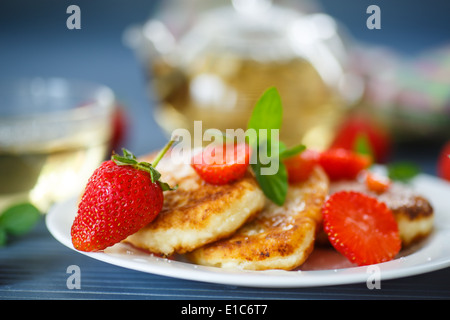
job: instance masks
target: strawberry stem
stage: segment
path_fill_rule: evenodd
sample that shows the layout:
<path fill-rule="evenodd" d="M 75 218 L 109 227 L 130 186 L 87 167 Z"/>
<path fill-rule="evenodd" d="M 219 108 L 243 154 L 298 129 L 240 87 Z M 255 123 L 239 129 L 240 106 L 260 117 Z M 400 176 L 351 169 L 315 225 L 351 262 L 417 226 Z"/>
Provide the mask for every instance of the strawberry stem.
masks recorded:
<path fill-rule="evenodd" d="M 176 137 L 172 139 L 171 139 L 165 146 L 157 155 L 153 162 L 152 161 L 152 166 L 155 168 L 159 162 L 165 154 L 170 148 L 177 139 L 177 137 Z"/>
<path fill-rule="evenodd" d="M 117 165 L 122 166 L 131 166 L 136 169 L 144 171 L 150 174 L 152 184 L 153 183 L 157 182 L 161 187 L 163 191 L 170 190 L 175 190 L 177 187 L 172 188 L 166 183 L 159 180 L 161 175 L 155 168 L 164 155 L 169 149 L 177 139 L 177 137 L 173 137 L 166 145 L 157 155 L 155 159 L 152 164 L 145 162 L 138 162 L 136 156 L 125 148 L 122 149 L 123 153 L 123 157 L 114 153 L 111 158 Z"/>

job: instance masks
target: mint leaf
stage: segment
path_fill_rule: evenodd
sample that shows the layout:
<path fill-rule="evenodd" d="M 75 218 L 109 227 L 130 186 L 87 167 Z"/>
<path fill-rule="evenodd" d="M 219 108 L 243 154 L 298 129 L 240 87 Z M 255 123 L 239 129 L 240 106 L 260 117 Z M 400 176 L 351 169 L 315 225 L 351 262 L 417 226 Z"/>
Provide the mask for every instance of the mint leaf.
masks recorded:
<path fill-rule="evenodd" d="M 283 163 L 280 163 L 279 169 L 277 174 L 271 175 L 266 175 L 256 174 L 256 172 L 260 172 L 262 167 L 265 167 L 260 162 L 255 164 L 251 164 L 252 169 L 255 173 L 255 177 L 263 192 L 268 198 L 276 204 L 280 206 L 284 204 L 286 198 L 288 186 L 287 179 L 287 171 Z"/>
<path fill-rule="evenodd" d="M 269 130 L 276 129 L 281 129 L 283 111 L 282 107 L 281 98 L 276 88 L 273 87 L 266 90 L 259 99 L 256 104 L 253 110 L 250 118 L 248 124 L 248 129 L 254 129 L 259 136 L 259 130 L 262 129 L 268 130 L 267 135 L 269 138 L 271 135 Z M 256 141 L 249 141 L 250 146 L 254 146 L 259 143 Z M 248 137 L 251 139 L 253 137 Z"/>
<path fill-rule="evenodd" d="M 40 211 L 36 207 L 29 203 L 22 203 L 10 207 L 4 211 L 0 217 L 0 226 L 7 234 L 16 235 L 20 235 L 24 234 L 30 230 L 36 223 L 40 219 L 41 215 Z"/>
<path fill-rule="evenodd" d="M 281 98 L 276 88 L 272 87 L 264 92 L 257 102 L 254 108 L 250 119 L 248 125 L 249 128 L 260 129 L 281 129 L 283 109 L 282 108 Z"/>
<path fill-rule="evenodd" d="M 280 152 L 279 156 L 281 160 L 283 160 L 289 158 L 298 154 L 302 152 L 306 149 L 306 146 L 304 145 L 298 145 L 288 149 L 286 147 L 282 150 L 280 147 Z"/>
<path fill-rule="evenodd" d="M 5 230 L 0 225 L 0 247 L 6 245 L 7 239 L 7 235 Z"/>
<path fill-rule="evenodd" d="M 353 151 L 359 154 L 366 155 L 367 155 L 373 158 L 374 152 L 367 134 L 361 133 L 359 133 L 356 138 L 354 144 L 353 148 L 354 150 Z"/>
<path fill-rule="evenodd" d="M 251 166 L 257 181 L 266 197 L 278 205 L 282 205 L 285 201 L 288 188 L 287 171 L 280 159 L 280 152 L 289 153 L 298 151 L 297 149 L 289 151 L 281 141 L 271 141 L 272 134 L 271 130 L 277 130 L 281 129 L 283 111 L 282 106 L 281 99 L 277 89 L 272 87 L 265 91 L 257 102 L 252 112 L 251 118 L 248 123 L 248 129 L 254 129 L 257 136 L 248 136 L 249 145 L 252 147 L 253 151 Z M 262 174 L 263 169 L 269 168 L 273 164 L 277 165 L 278 171 L 272 174 Z M 262 150 L 266 155 L 265 159 L 270 161 L 262 163 L 261 158 Z M 273 146 L 276 154 L 271 154 Z"/>
<path fill-rule="evenodd" d="M 400 181 L 403 182 L 407 182 L 413 178 L 418 174 L 421 172 L 420 168 L 414 163 L 406 161 L 401 161 L 403 162 L 396 162 L 388 164 L 387 168 L 388 172 L 388 177 L 392 180 Z"/>

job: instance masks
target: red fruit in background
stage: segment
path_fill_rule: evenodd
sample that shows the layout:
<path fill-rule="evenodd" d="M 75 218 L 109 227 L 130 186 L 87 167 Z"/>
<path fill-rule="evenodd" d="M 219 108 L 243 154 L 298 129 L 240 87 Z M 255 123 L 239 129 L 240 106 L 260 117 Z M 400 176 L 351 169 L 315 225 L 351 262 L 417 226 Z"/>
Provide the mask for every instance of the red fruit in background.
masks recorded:
<path fill-rule="evenodd" d="M 110 150 L 120 150 L 123 144 L 126 139 L 129 127 L 129 120 L 126 109 L 125 107 L 117 103 L 113 108 L 112 115 L 111 129 L 112 131 L 111 138 L 109 146 Z M 89 106 L 93 102 L 84 102 L 77 107 L 81 108 Z"/>
<path fill-rule="evenodd" d="M 250 149 L 248 145 L 244 143 L 230 144 L 232 143 L 215 146 L 208 146 L 199 153 L 193 156 L 191 165 L 203 180 L 211 184 L 222 185 L 235 181 L 243 177 L 249 165 L 250 155 Z"/>
<path fill-rule="evenodd" d="M 389 133 L 373 121 L 363 116 L 350 116 L 342 125 L 338 131 L 336 136 L 330 148 L 343 148 L 349 150 L 355 150 L 355 144 L 359 136 L 366 136 L 373 152 L 375 162 L 380 163 L 384 163 L 388 158 L 391 148 L 391 139 Z"/>
<path fill-rule="evenodd" d="M 448 141 L 442 148 L 439 155 L 437 165 L 437 172 L 438 176 L 446 180 L 450 181 L 450 141 Z"/>
<path fill-rule="evenodd" d="M 304 181 L 308 178 L 319 161 L 319 152 L 313 150 L 307 149 L 300 153 L 284 160 L 284 163 L 286 167 L 288 176 L 288 181 L 291 183 L 295 183 L 299 182 Z"/>
<path fill-rule="evenodd" d="M 125 108 L 120 105 L 116 105 L 114 112 L 113 111 L 112 127 L 111 150 L 120 150 L 124 143 L 126 139 L 128 131 L 129 125 L 129 121 L 127 113 Z"/>
<path fill-rule="evenodd" d="M 347 179 L 351 180 L 356 178 L 359 173 L 363 170 L 369 167 L 371 163 L 371 158 L 368 156 L 359 154 L 355 152 L 346 149 L 340 148 L 332 149 L 326 150 L 321 153 L 319 157 L 319 163 L 327 174 L 330 180 L 334 181 L 343 179 Z"/>
<path fill-rule="evenodd" d="M 391 211 L 384 203 L 366 195 L 358 192 L 352 192 L 342 191 L 333 194 L 325 203 L 322 209 L 324 224 L 324 229 L 330 242 L 336 250 L 345 256 L 352 262 L 358 265 L 366 265 L 384 262 L 391 260 L 397 255 L 401 248 L 401 240 L 399 234 L 397 223 Z"/>

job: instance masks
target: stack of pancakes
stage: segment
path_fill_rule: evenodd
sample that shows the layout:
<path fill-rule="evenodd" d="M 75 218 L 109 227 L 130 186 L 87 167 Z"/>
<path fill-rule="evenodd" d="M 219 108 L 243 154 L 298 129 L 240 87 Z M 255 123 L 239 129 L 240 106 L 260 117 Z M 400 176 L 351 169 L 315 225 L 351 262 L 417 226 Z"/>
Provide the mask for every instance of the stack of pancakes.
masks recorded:
<path fill-rule="evenodd" d="M 320 167 L 316 167 L 307 181 L 289 186 L 286 202 L 283 206 L 277 206 L 265 197 L 250 171 L 241 180 L 225 185 L 213 185 L 205 183 L 187 163 L 175 163 L 166 155 L 158 165 L 158 170 L 162 175 L 163 179 L 171 185 L 179 185 L 175 191 L 165 192 L 164 206 L 157 218 L 145 227 L 125 240 L 129 244 L 162 256 L 170 256 L 174 254 L 185 254 L 192 262 L 202 265 L 222 267 L 231 267 L 252 270 L 278 269 L 291 270 L 303 264 L 313 249 L 317 238 L 321 231 L 321 207 L 331 190 L 327 176 Z M 412 193 L 392 188 L 393 197 L 390 206 L 399 223 L 400 232 L 404 245 L 408 245 L 417 239 L 430 233 L 432 228 L 433 210 L 426 199 Z M 151 162 L 151 155 L 141 160 Z"/>

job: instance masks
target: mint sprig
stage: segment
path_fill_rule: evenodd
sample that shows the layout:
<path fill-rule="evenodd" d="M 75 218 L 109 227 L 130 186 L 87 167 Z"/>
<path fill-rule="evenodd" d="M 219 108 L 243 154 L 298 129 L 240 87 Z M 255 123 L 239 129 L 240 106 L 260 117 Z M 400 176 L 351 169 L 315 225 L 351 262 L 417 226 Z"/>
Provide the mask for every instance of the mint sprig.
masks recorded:
<path fill-rule="evenodd" d="M 397 162 L 389 163 L 387 166 L 388 177 L 392 180 L 399 181 L 405 183 L 409 182 L 421 172 L 420 167 L 416 164 L 412 162 L 408 161 L 399 161 Z"/>
<path fill-rule="evenodd" d="M 289 149 L 280 141 L 280 151 L 279 156 L 281 160 L 284 160 L 291 157 L 296 155 L 306 150 L 306 146 L 302 144 L 300 145 L 295 146 Z"/>
<path fill-rule="evenodd" d="M 288 189 L 287 170 L 282 160 L 295 155 L 303 151 L 306 146 L 300 145 L 289 149 L 280 141 L 272 141 L 272 137 L 271 130 L 280 130 L 282 125 L 283 110 L 281 98 L 276 88 L 272 87 L 264 92 L 257 102 L 253 110 L 246 129 L 253 129 L 257 135 L 247 135 L 247 140 L 253 151 L 251 165 L 252 170 L 254 173 L 257 181 L 265 195 L 269 199 L 279 206 L 283 205 L 285 201 Z M 273 161 L 278 162 L 278 170 L 276 173 L 269 175 L 262 174 L 262 170 L 270 166 Z M 261 163 L 259 154 L 264 151 L 270 159 L 269 163 Z M 266 130 L 268 134 L 260 135 L 260 130 Z M 269 154 L 273 147 L 277 154 Z"/>
<path fill-rule="evenodd" d="M 9 236 L 20 236 L 25 234 L 31 230 L 35 225 L 41 217 L 41 213 L 35 206 L 29 203 L 19 203 L 7 208 L 0 216 L 0 246 L 4 246 L 7 242 Z"/>

